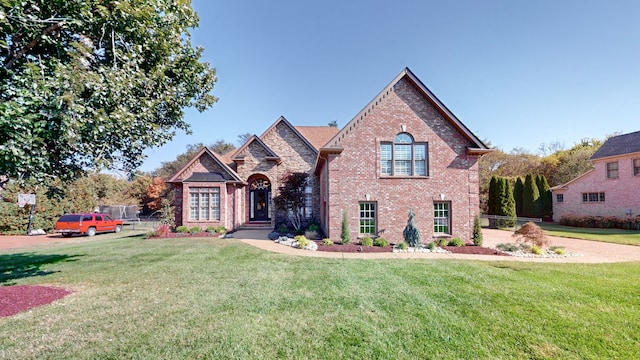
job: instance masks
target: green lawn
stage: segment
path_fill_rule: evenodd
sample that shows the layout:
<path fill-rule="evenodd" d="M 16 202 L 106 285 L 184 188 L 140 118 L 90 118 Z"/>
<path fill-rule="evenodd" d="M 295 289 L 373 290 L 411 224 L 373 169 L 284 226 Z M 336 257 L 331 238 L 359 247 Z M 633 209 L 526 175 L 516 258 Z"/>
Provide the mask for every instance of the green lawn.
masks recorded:
<path fill-rule="evenodd" d="M 640 351 L 640 263 L 602 264 L 569 264 L 435 260 L 352 260 L 297 257 L 265 252 L 231 239 L 188 239 L 144 240 L 140 237 L 97 237 L 90 242 L 40 249 L 30 252 L 0 254 L 0 284 L 46 284 L 74 289 L 75 293 L 52 304 L 0 320 L 0 358 L 75 359 L 200 359 L 350 358 L 355 359 L 424 358 L 445 359 L 574 359 L 635 358 Z"/>
<path fill-rule="evenodd" d="M 578 227 L 572 227 L 547 223 L 540 224 L 540 226 L 544 229 L 546 234 L 556 236 L 589 240 L 621 244 L 634 245 L 640 245 L 640 231 L 635 231 L 619 229 L 582 228 Z"/>

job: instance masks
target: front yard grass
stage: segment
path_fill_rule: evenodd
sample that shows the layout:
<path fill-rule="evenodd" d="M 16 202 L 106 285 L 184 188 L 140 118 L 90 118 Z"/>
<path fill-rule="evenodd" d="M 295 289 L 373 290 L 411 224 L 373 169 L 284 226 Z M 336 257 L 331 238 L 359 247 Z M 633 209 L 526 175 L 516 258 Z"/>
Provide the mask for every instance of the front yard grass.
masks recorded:
<path fill-rule="evenodd" d="M 566 226 L 548 223 L 539 223 L 540 227 L 544 230 L 547 235 L 596 241 L 630 245 L 640 245 L 640 231 L 636 231 L 620 229 L 583 228 Z"/>
<path fill-rule="evenodd" d="M 0 357 L 15 359 L 185 358 L 244 359 L 302 358 L 311 359 L 341 358 L 536 359 L 635 358 L 640 351 L 640 310 L 637 285 L 640 281 L 640 263 L 600 264 L 572 264 L 435 260 L 352 260 L 297 257 L 265 252 L 231 239 L 204 239 L 200 238 L 147 240 L 137 237 L 106 239 L 35 250 L 31 253 L 0 253 L 0 274 L 10 271 L 2 264 L 31 259 L 54 255 L 64 260 L 39 265 L 41 270 L 21 276 L 5 276 L 5 284 L 45 284 L 73 289 L 75 293 L 52 304 L 0 319 Z"/>

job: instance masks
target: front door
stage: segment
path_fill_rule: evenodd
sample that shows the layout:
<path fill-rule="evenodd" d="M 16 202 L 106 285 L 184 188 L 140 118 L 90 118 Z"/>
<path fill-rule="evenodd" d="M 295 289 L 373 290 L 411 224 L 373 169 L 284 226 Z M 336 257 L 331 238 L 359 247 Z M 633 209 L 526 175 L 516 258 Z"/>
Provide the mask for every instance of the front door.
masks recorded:
<path fill-rule="evenodd" d="M 265 179 L 257 179 L 250 184 L 250 221 L 270 221 L 269 208 L 271 190 L 269 181 Z"/>

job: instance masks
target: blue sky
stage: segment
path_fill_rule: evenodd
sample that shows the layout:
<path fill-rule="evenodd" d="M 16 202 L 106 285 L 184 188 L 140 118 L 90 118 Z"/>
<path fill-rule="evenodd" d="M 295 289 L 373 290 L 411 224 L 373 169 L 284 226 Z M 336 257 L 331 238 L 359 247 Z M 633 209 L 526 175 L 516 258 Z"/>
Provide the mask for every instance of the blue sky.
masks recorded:
<path fill-rule="evenodd" d="M 192 4 L 200 17 L 200 27 L 192 31 L 192 42 L 205 48 L 205 60 L 217 69 L 218 81 L 213 92 L 220 100 L 207 112 L 186 111 L 185 118 L 192 126 L 193 134 L 178 133 L 172 142 L 146 152 L 148 157 L 140 170 L 150 171 L 184 152 L 188 144 L 203 143 L 209 145 L 220 139 L 236 143 L 238 135 L 247 132 L 259 135 L 282 114 L 294 125 L 324 125 L 335 120 L 342 127 L 405 67 L 409 67 L 452 112 L 479 137 L 507 152 L 520 147 L 536 154 L 541 143 L 561 142 L 567 148 L 584 138 L 603 138 L 608 134 L 640 131 L 640 1 L 545 0 L 533 1 L 504 0 L 374 1 L 218 1 L 194 0 Z"/>

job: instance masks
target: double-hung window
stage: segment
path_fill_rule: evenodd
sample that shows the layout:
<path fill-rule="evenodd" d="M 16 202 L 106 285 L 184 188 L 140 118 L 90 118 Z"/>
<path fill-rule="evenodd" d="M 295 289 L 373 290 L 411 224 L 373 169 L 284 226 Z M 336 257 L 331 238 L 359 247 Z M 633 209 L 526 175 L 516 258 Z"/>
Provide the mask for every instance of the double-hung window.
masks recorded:
<path fill-rule="evenodd" d="M 427 153 L 428 148 L 426 143 L 416 143 L 411 135 L 407 133 L 400 133 L 395 138 L 393 143 L 381 143 L 381 174 L 384 176 L 425 176 L 428 174 Z"/>
<path fill-rule="evenodd" d="M 434 202 L 434 234 L 451 234 L 450 223 L 450 202 Z"/>
<path fill-rule="evenodd" d="M 376 235 L 376 202 L 361 202 L 359 205 L 360 209 L 359 224 L 359 233 L 361 234 Z"/>
<path fill-rule="evenodd" d="M 190 202 L 189 203 L 189 220 L 220 220 L 220 187 L 195 187 L 189 189 Z"/>
<path fill-rule="evenodd" d="M 640 159 L 634 159 L 633 162 L 633 172 L 634 176 L 640 176 Z"/>
<path fill-rule="evenodd" d="M 618 178 L 619 174 L 619 164 L 616 160 L 616 162 L 612 162 L 606 163 L 606 174 L 608 179 L 614 179 Z"/>

